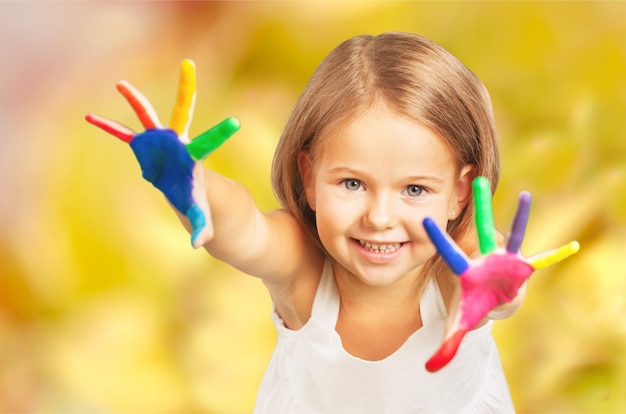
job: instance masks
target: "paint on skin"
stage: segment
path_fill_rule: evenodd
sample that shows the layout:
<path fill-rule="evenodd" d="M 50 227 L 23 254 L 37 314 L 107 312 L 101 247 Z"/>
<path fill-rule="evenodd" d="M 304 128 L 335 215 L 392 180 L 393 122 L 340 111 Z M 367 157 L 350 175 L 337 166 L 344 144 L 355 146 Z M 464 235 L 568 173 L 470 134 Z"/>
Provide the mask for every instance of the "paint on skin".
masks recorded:
<path fill-rule="evenodd" d="M 459 315 L 454 324 L 448 331 L 440 347 L 426 364 L 426 369 L 432 372 L 440 370 L 454 358 L 465 334 L 476 327 L 496 307 L 514 300 L 520 288 L 535 270 L 554 264 L 576 253 L 580 247 L 577 242 L 571 242 L 560 248 L 543 253 L 528 259 L 523 257 L 520 252 L 529 216 L 531 196 L 526 191 L 520 194 L 517 211 L 512 224 L 511 235 L 505 249 L 497 248 L 496 234 L 491 203 L 491 193 L 487 179 L 479 176 L 473 183 L 475 210 L 475 218 L 481 254 L 479 258 L 470 260 L 452 239 L 440 229 L 432 219 L 426 217 L 422 224 L 438 252 L 451 270 L 460 277 L 461 293 L 459 307 Z"/>

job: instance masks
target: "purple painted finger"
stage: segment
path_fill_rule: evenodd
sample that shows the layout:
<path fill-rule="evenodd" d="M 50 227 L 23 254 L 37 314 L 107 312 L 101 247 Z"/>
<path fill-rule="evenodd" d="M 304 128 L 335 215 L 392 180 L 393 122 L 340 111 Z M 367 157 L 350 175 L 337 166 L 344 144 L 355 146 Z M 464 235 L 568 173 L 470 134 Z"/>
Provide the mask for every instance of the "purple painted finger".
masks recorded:
<path fill-rule="evenodd" d="M 510 238 L 509 238 L 506 249 L 510 253 L 517 253 L 521 247 L 525 233 L 530 211 L 531 195 L 527 192 L 522 192 L 519 197 L 518 207 L 514 219 L 512 226 Z"/>
<path fill-rule="evenodd" d="M 454 244 L 445 233 L 443 233 L 432 219 L 427 217 L 423 221 L 423 225 L 429 237 L 437 250 L 452 271 L 457 275 L 461 275 L 466 271 L 469 266 L 469 261 L 463 251 Z"/>

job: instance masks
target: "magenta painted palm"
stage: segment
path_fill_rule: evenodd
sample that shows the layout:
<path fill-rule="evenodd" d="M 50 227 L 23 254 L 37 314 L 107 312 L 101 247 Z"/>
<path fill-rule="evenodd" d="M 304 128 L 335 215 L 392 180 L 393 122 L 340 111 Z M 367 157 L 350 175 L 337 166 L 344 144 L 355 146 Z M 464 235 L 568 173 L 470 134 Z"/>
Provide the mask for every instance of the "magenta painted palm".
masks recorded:
<path fill-rule="evenodd" d="M 494 309 L 515 299 L 519 290 L 535 270 L 549 266 L 577 252 L 579 248 L 578 242 L 571 242 L 558 249 L 551 250 L 528 258 L 522 256 L 520 250 L 524 236 L 529 215 L 531 198 L 529 193 L 523 192 L 520 196 L 517 211 L 513 221 L 510 236 L 505 247 L 497 247 L 491 202 L 491 193 L 487 179 L 479 176 L 473 183 L 476 225 L 481 256 L 474 259 L 468 258 L 452 239 L 439 228 L 431 218 L 425 218 L 423 224 L 431 240 L 439 253 L 452 271 L 459 276 L 461 295 L 458 303 L 453 304 L 447 325 L 444 339 L 440 347 L 426 364 L 427 371 L 435 372 L 447 365 L 455 355 L 465 334 L 476 327 Z"/>
<path fill-rule="evenodd" d="M 203 176 L 201 161 L 238 130 L 240 126 L 239 120 L 234 117 L 228 118 L 192 140 L 187 137 L 195 102 L 196 87 L 195 66 L 191 60 L 184 60 L 181 64 L 177 99 L 168 128 L 163 127 L 154 109 L 145 96 L 125 81 L 118 82 L 117 88 L 134 110 L 145 130 L 139 133 L 117 122 L 91 114 L 86 116 L 87 121 L 122 140 L 129 143 L 140 165 L 143 177 L 161 191 L 173 206 L 181 213 L 187 217 L 192 227 L 191 241 L 194 248 L 200 247 L 212 238 L 213 232 L 209 205 L 204 194 Z"/>

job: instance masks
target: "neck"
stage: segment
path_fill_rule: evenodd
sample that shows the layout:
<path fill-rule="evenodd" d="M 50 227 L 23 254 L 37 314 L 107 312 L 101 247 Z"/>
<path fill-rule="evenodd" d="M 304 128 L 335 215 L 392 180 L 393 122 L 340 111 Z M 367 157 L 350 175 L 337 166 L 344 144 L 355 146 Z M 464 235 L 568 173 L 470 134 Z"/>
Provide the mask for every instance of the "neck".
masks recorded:
<path fill-rule="evenodd" d="M 365 307 L 383 312 L 387 311 L 392 312 L 399 309 L 405 309 L 418 303 L 427 281 L 423 271 L 423 266 L 418 267 L 393 283 L 385 286 L 372 286 L 365 283 L 336 263 L 333 263 L 333 270 L 338 291 L 342 306 L 351 306 Z"/>

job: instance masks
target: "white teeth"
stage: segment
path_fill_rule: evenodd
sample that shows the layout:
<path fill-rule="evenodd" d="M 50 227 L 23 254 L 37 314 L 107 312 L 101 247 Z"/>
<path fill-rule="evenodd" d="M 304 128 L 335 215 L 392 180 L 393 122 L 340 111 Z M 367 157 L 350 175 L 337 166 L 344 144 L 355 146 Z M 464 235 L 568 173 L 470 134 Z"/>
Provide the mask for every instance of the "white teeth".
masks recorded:
<path fill-rule="evenodd" d="M 400 243 L 380 244 L 373 244 L 366 241 L 360 240 L 359 239 L 360 244 L 364 247 L 375 252 L 386 253 L 392 252 L 397 250 L 401 245 Z"/>

